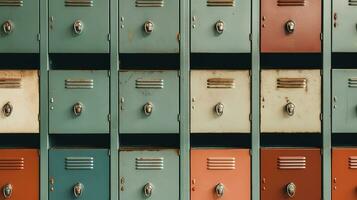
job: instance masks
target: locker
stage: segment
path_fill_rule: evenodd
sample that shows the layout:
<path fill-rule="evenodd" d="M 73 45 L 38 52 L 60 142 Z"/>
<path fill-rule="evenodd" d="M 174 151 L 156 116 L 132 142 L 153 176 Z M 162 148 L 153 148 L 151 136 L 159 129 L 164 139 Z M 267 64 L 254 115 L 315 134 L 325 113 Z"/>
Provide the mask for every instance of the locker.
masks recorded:
<path fill-rule="evenodd" d="M 321 114 L 321 83 L 320 70 L 262 70 L 261 75 L 261 132 L 296 133 L 317 133 L 321 131 L 321 123 L 320 118 Z"/>
<path fill-rule="evenodd" d="M 119 2 L 119 11 L 120 15 L 119 24 L 119 32 L 120 40 L 119 45 L 120 53 L 179 53 L 179 1 L 165 0 L 123 0 Z"/>
<path fill-rule="evenodd" d="M 218 199 L 233 200 L 237 199 L 244 200 L 251 200 L 250 189 L 251 189 L 250 178 L 250 155 L 248 149 L 191 149 L 191 200 L 199 200 L 203 199 L 208 200 L 214 200 Z"/>
<path fill-rule="evenodd" d="M 261 148 L 261 200 L 268 200 L 277 199 L 281 200 L 290 199 L 302 200 L 305 199 L 314 200 L 321 199 L 321 156 L 320 149 L 296 148 Z"/>
<path fill-rule="evenodd" d="M 209 133 L 216 132 L 225 133 L 250 132 L 250 121 L 249 117 L 250 113 L 250 76 L 248 70 L 191 70 L 191 132 L 194 133 L 204 132 Z"/>
<path fill-rule="evenodd" d="M 357 16 L 356 13 L 356 8 L 357 4 L 355 0 L 348 0 L 344 1 L 332 0 L 333 5 L 332 34 L 332 52 L 357 52 L 357 43 L 356 39 L 357 35 L 356 24 L 353 19 Z"/>
<path fill-rule="evenodd" d="M 1 188 L 0 196 L 0 200 L 19 200 L 23 199 L 30 200 L 38 200 L 39 198 L 39 154 L 38 150 L 32 149 L 0 149 L 0 190 Z"/>
<path fill-rule="evenodd" d="M 119 164 L 120 166 L 120 199 L 143 200 L 147 199 L 156 200 L 179 200 L 179 150 L 175 149 L 123 149 L 119 151 L 121 160 Z"/>
<path fill-rule="evenodd" d="M 109 82 L 108 71 L 102 70 L 95 70 L 91 71 L 87 70 L 56 70 L 54 71 L 50 71 L 49 76 L 49 127 L 50 133 L 109 133 Z"/>
<path fill-rule="evenodd" d="M 108 149 L 56 149 L 54 148 L 49 150 L 49 200 L 68 200 L 77 199 L 96 200 L 100 199 L 105 200 L 109 200 L 109 158 Z"/>
<path fill-rule="evenodd" d="M 332 200 L 337 200 L 342 199 L 349 200 L 356 199 L 357 196 L 356 189 L 355 177 L 357 177 L 357 149 L 353 148 L 333 148 L 332 153 Z"/>
<path fill-rule="evenodd" d="M 322 5 L 321 0 L 298 0 L 294 1 L 288 0 L 261 0 L 261 51 L 265 53 L 284 52 L 290 52 L 301 53 L 306 52 L 315 53 L 321 51 L 321 31 Z"/>
<path fill-rule="evenodd" d="M 0 70 L 0 107 L 1 111 L 0 116 L 0 133 L 39 133 L 39 123 L 38 119 L 39 111 L 39 83 L 38 72 L 35 70 Z"/>
<path fill-rule="evenodd" d="M 357 88 L 357 69 L 334 69 L 332 75 L 332 128 L 334 133 L 353 133 L 357 132 L 357 126 L 356 122 L 357 116 L 357 96 L 355 91 Z"/>
<path fill-rule="evenodd" d="M 49 53 L 109 53 L 109 1 L 103 0 L 50 0 L 49 3 Z"/>
<path fill-rule="evenodd" d="M 153 71 L 130 70 L 128 71 L 119 71 L 119 81 L 120 111 L 121 116 L 126 116 L 120 118 L 120 133 L 179 133 L 179 123 L 178 119 L 179 109 L 179 82 L 178 71 L 173 70 Z"/>
<path fill-rule="evenodd" d="M 192 52 L 199 53 L 205 53 L 209 52 L 216 53 L 250 53 L 250 41 L 249 39 L 251 19 L 251 1 L 245 0 L 240 1 L 238 0 L 229 0 L 225 1 L 217 0 L 193 0 L 191 3 L 191 37 L 192 35 L 191 44 Z"/>
<path fill-rule="evenodd" d="M 0 45 L 0 53 L 39 53 L 39 43 L 38 39 L 39 29 L 39 0 L 0 0 Z"/>

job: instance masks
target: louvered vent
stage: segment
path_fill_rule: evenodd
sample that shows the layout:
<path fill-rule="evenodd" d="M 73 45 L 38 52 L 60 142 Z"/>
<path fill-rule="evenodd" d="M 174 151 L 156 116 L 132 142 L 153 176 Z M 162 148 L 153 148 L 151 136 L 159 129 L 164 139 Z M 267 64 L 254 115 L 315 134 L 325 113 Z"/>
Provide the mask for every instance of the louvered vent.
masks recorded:
<path fill-rule="evenodd" d="M 304 6 L 306 5 L 306 1 L 304 0 L 277 0 L 277 5 L 280 6 Z"/>
<path fill-rule="evenodd" d="M 136 158 L 136 170 L 163 170 L 164 168 L 164 158 L 162 157 L 142 157 L 140 158 Z"/>
<path fill-rule="evenodd" d="M 349 6 L 357 6 L 357 0 L 349 0 L 348 2 Z"/>
<path fill-rule="evenodd" d="M 232 170 L 236 169 L 236 161 L 234 157 L 211 157 L 207 158 L 207 169 L 210 170 Z"/>
<path fill-rule="evenodd" d="M 279 157 L 278 160 L 278 169 L 306 169 L 306 157 L 302 156 L 285 156 L 283 157 Z"/>
<path fill-rule="evenodd" d="M 307 86 L 307 79 L 305 78 L 278 78 L 277 81 L 277 88 L 306 88 Z"/>
<path fill-rule="evenodd" d="M 65 160 L 65 169 L 68 170 L 90 170 L 94 169 L 94 158 L 92 157 L 66 157 Z"/>
<path fill-rule="evenodd" d="M 22 87 L 21 83 L 22 79 L 20 78 L 0 78 L 0 88 L 20 88 Z"/>
<path fill-rule="evenodd" d="M 357 169 L 357 156 L 350 156 L 349 159 L 349 168 L 352 169 Z"/>
<path fill-rule="evenodd" d="M 135 3 L 136 7 L 164 7 L 164 0 L 136 0 Z"/>
<path fill-rule="evenodd" d="M 23 170 L 25 166 L 25 162 L 24 158 L 0 158 L 0 170 Z"/>
<path fill-rule="evenodd" d="M 355 88 L 357 88 L 357 78 L 349 78 L 348 81 L 348 87 Z"/>
<path fill-rule="evenodd" d="M 68 89 L 93 89 L 94 87 L 94 81 L 91 79 L 66 79 L 65 82 L 65 88 Z"/>
<path fill-rule="evenodd" d="M 137 79 L 136 82 L 136 88 L 145 89 L 163 89 L 164 87 L 164 80 L 162 79 Z"/>
<path fill-rule="evenodd" d="M 94 4 L 92 0 L 66 0 L 65 2 L 65 6 L 68 7 L 93 7 Z"/>
<path fill-rule="evenodd" d="M 235 80 L 232 78 L 211 78 L 207 80 L 207 88 L 225 88 L 229 89 L 231 88 L 235 88 Z"/>
<path fill-rule="evenodd" d="M 0 6 L 16 6 L 20 7 L 23 6 L 23 1 L 21 0 L 0 0 Z"/>
<path fill-rule="evenodd" d="M 235 5 L 235 0 L 207 0 L 207 6 L 212 7 L 234 7 Z"/>

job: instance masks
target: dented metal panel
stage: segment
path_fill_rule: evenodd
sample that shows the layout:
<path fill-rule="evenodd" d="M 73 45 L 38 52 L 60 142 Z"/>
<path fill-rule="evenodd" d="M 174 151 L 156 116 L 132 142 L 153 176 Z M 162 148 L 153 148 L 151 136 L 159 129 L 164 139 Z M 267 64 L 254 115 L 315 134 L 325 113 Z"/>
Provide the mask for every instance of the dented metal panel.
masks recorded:
<path fill-rule="evenodd" d="M 244 133 L 250 132 L 250 121 L 249 117 L 250 113 L 250 76 L 248 70 L 191 70 L 191 133 L 197 133 L 204 132 L 209 133 L 218 132 L 223 133 L 228 132 L 235 133 L 239 132 Z"/>
<path fill-rule="evenodd" d="M 261 0 L 261 51 L 265 53 L 292 52 L 301 53 L 308 52 L 312 53 L 321 51 L 321 30 L 322 26 L 321 22 L 322 16 L 322 0 Z"/>
<path fill-rule="evenodd" d="M 39 168 L 39 154 L 38 150 L 34 149 L 0 149 L 0 187 L 1 191 L 0 196 L 0 200 L 19 200 L 23 199 L 30 200 L 38 200 L 40 188 L 39 183 L 40 177 Z"/>
<path fill-rule="evenodd" d="M 38 72 L 35 70 L 0 70 L 0 133 L 39 133 L 39 122 L 38 118 L 39 112 L 39 83 Z"/>
<path fill-rule="evenodd" d="M 244 200 L 251 200 L 250 183 L 250 155 L 248 149 L 207 149 L 201 148 L 199 149 L 191 149 L 191 200 L 199 200 L 203 199 L 208 200 L 222 199 L 231 200 L 239 199 Z"/>
<path fill-rule="evenodd" d="M 139 200 L 141 199 L 164 200 L 168 199 L 179 200 L 179 157 L 177 149 L 124 149 L 120 150 L 120 164 L 120 199 L 134 199 Z"/>
<path fill-rule="evenodd" d="M 286 133 L 319 133 L 321 130 L 321 81 L 320 70 L 262 70 L 261 75 L 261 132 Z"/>
<path fill-rule="evenodd" d="M 120 117 L 120 133 L 179 133 L 179 82 L 178 71 L 170 70 L 154 71 L 130 70 L 128 71 L 119 71 L 120 82 L 119 85 L 120 104 L 119 109 L 121 115 L 126 117 Z"/>
<path fill-rule="evenodd" d="M 321 156 L 320 149 L 310 148 L 261 148 L 261 200 L 284 199 L 322 199 L 321 193 L 322 189 L 321 180 Z"/>

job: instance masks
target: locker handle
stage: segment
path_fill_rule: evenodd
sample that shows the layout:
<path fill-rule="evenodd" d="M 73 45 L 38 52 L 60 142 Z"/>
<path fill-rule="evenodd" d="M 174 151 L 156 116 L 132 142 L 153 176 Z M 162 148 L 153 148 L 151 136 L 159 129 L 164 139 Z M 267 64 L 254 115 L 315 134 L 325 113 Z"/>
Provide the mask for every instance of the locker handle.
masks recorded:
<path fill-rule="evenodd" d="M 153 111 L 154 106 L 153 105 L 151 102 L 147 102 L 144 106 L 143 109 L 144 113 L 146 116 L 150 116 Z"/>
<path fill-rule="evenodd" d="M 13 107 L 10 102 L 8 102 L 3 106 L 2 111 L 5 116 L 5 117 L 9 117 L 12 113 L 13 109 Z"/>
<path fill-rule="evenodd" d="M 215 26 L 217 33 L 222 34 L 224 30 L 224 22 L 221 20 L 220 20 L 216 22 Z"/>
<path fill-rule="evenodd" d="M 285 109 L 286 113 L 290 116 L 293 116 L 295 113 L 295 106 L 296 108 L 295 104 L 294 104 L 291 102 L 290 102 L 286 104 Z"/>
<path fill-rule="evenodd" d="M 296 190 L 296 185 L 292 182 L 290 183 L 286 186 L 286 192 L 289 197 L 292 198 L 295 196 Z"/>
<path fill-rule="evenodd" d="M 224 112 L 224 105 L 221 103 L 217 103 L 215 106 L 215 111 L 217 116 L 222 116 Z"/>
<path fill-rule="evenodd" d="M 222 197 L 224 194 L 224 185 L 222 183 L 218 183 L 220 184 L 217 184 L 215 189 L 216 193 L 216 194 L 218 197 Z"/>
<path fill-rule="evenodd" d="M 285 25 L 285 26 L 287 33 L 291 34 L 292 33 L 294 32 L 296 24 L 293 20 L 288 20 Z"/>
<path fill-rule="evenodd" d="M 80 34 L 83 32 L 84 26 L 83 22 L 80 20 L 76 20 L 73 25 L 73 29 L 75 34 L 79 35 Z"/>
<path fill-rule="evenodd" d="M 144 25 L 144 31 L 148 34 L 152 33 L 154 30 L 154 23 L 151 21 L 149 20 L 145 22 Z"/>
<path fill-rule="evenodd" d="M 144 196 L 147 198 L 151 197 L 153 190 L 154 187 L 152 183 L 147 183 L 144 187 Z"/>
<path fill-rule="evenodd" d="M 73 107 L 73 112 L 75 116 L 80 116 L 83 111 L 83 109 L 84 105 L 80 102 L 78 102 L 74 104 Z"/>
<path fill-rule="evenodd" d="M 3 195 L 5 199 L 9 199 L 11 196 L 13 191 L 13 187 L 12 184 L 6 184 L 5 186 L 4 184 L 2 191 L 3 189 L 2 193 L 3 191 Z"/>
<path fill-rule="evenodd" d="M 73 192 L 75 197 L 78 198 L 83 194 L 84 185 L 83 184 L 79 182 L 80 183 L 75 184 L 73 188 Z"/>
<path fill-rule="evenodd" d="M 5 34 L 9 34 L 13 31 L 14 27 L 13 23 L 9 20 L 8 20 L 4 22 L 2 26 L 3 31 Z"/>

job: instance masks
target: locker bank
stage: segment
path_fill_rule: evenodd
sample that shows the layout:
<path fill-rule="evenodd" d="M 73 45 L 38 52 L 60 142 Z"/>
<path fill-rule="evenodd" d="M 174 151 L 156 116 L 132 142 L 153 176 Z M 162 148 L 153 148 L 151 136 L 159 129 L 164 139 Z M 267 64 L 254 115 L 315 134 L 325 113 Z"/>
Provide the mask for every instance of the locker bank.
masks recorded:
<path fill-rule="evenodd" d="M 357 62 L 357 26 L 354 20 L 357 0 L 0 0 L 0 200 L 224 200 L 357 200 L 355 180 L 357 176 Z"/>

